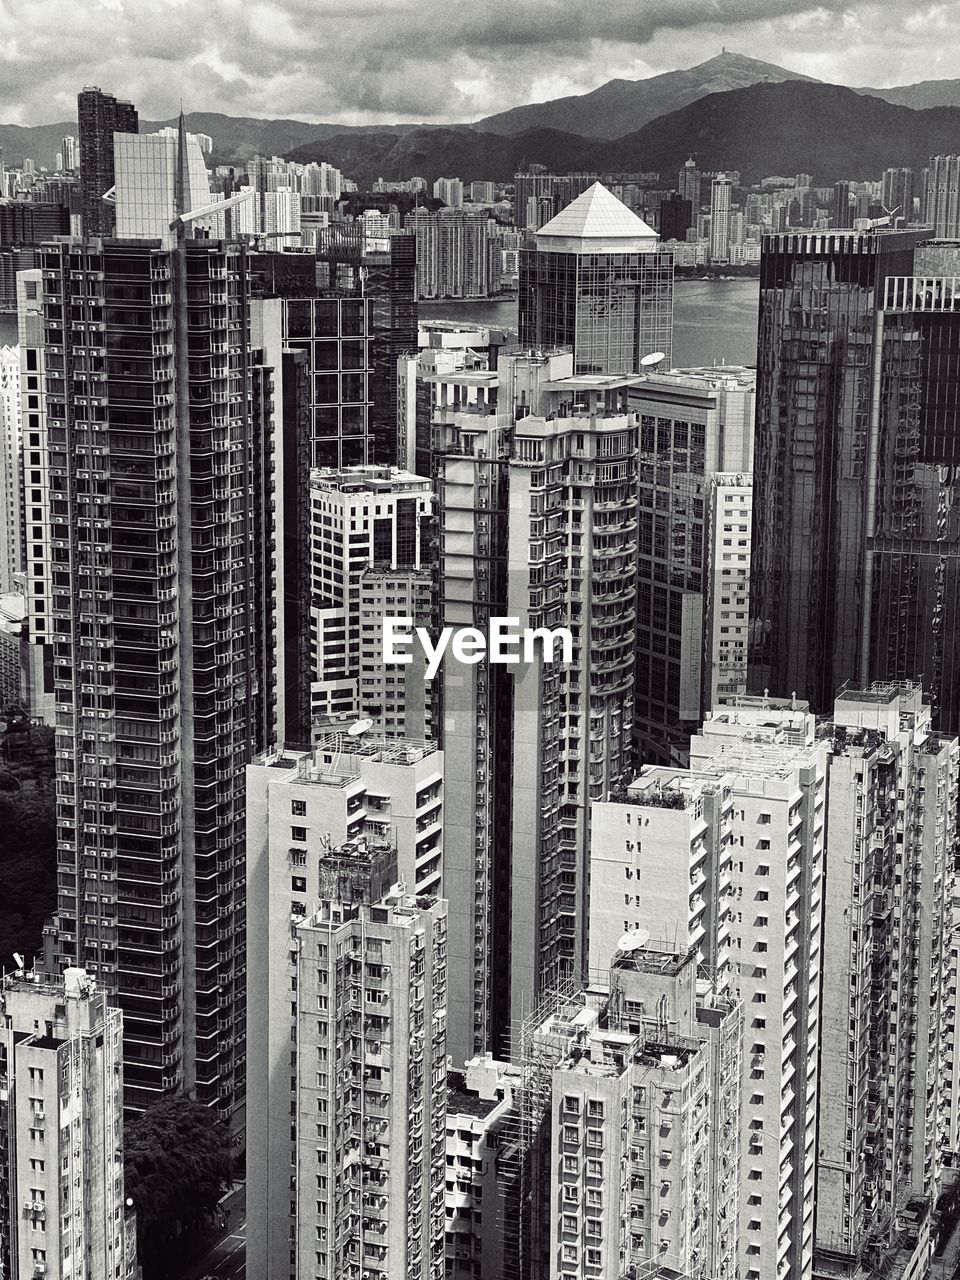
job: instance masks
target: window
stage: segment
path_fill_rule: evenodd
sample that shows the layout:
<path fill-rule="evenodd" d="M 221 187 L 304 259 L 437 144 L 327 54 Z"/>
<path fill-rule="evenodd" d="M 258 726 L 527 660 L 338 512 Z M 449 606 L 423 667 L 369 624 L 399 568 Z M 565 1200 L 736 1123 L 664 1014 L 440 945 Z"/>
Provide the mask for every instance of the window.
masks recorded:
<path fill-rule="evenodd" d="M 291 802 L 291 811 L 293 816 L 299 816 L 301 817 L 306 815 L 306 802 L 303 800 L 296 799 Z"/>

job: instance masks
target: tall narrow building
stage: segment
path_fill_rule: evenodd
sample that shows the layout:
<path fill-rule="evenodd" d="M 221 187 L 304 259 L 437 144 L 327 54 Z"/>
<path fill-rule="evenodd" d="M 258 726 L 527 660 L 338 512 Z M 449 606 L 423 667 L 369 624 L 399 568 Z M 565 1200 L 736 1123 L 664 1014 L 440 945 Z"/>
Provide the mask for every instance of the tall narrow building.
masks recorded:
<path fill-rule="evenodd" d="M 928 168 L 924 171 L 927 176 L 923 194 L 922 218 L 940 239 L 955 240 L 960 236 L 960 155 L 940 155 L 931 158 Z"/>
<path fill-rule="evenodd" d="M 921 354 L 934 334 L 960 322 L 955 314 L 926 318 L 908 350 L 876 329 L 890 277 L 911 277 L 921 231 L 875 231 L 863 233 L 791 234 L 765 237 L 761 265 L 748 682 L 752 692 L 797 693 L 820 714 L 830 711 L 835 693 L 845 681 L 922 675 L 934 684 L 932 665 L 909 672 L 904 643 L 932 644 L 912 623 L 924 575 L 948 583 L 951 571 L 923 550 L 952 532 L 939 513 L 941 495 L 948 505 L 953 487 L 949 422 L 955 411 L 939 402 L 933 364 L 924 369 Z M 900 673 L 890 669 L 890 657 L 870 657 L 871 629 L 878 644 L 900 645 Z M 887 602 L 873 594 L 879 565 L 868 566 L 878 557 L 890 571 Z M 895 625 L 871 628 L 873 613 L 903 610 Z M 939 631 L 952 626 L 952 607 L 945 596 Z M 932 626 L 935 594 L 927 594 Z"/>
<path fill-rule="evenodd" d="M 102 198 L 114 186 L 114 134 L 137 134 L 139 125 L 137 111 L 132 103 L 120 100 L 94 86 L 87 86 L 78 96 L 79 152 L 82 230 L 85 235 L 110 235 L 115 224 L 113 207 Z"/>
<path fill-rule="evenodd" d="M 31 971 L 4 975 L 0 989 L 0 1279 L 13 1280 L 46 1277 L 50 1280 L 137 1280 L 135 1220 L 125 1206 L 123 1172 L 122 1086 L 122 1015 L 83 969 L 70 968 L 61 979 Z"/>
<path fill-rule="evenodd" d="M 270 377 L 251 349 L 249 289 L 245 249 L 216 241 L 189 240 L 181 233 L 170 246 L 156 241 L 77 240 L 43 246 L 42 255 L 44 441 L 49 488 L 50 611 L 44 633 L 51 647 L 58 750 L 59 961 L 64 967 L 84 965 L 125 1012 L 125 1106 L 136 1111 L 163 1094 L 185 1088 L 240 1127 L 244 1083 L 243 873 L 244 803 L 235 783 L 247 761 L 273 737 L 269 554 L 273 542 Z M 43 556 L 46 538 L 27 542 Z"/>
<path fill-rule="evenodd" d="M 641 358 L 661 351 L 670 367 L 672 351 L 673 292 L 673 260 L 670 252 L 659 248 L 658 234 L 600 183 L 596 182 L 536 232 L 535 245 L 520 249 L 519 342 L 528 348 L 550 350 L 562 347 L 574 350 L 574 374 L 629 374 L 639 372 Z"/>
<path fill-rule="evenodd" d="M 587 856 L 589 808 L 629 767 L 632 745 L 636 586 L 636 415 L 628 407 L 629 375 L 575 375 L 571 352 L 523 351 L 500 357 L 497 371 L 454 370 L 436 376 L 443 384 L 434 408 L 440 502 L 441 574 L 440 622 L 444 627 L 488 630 L 491 617 L 516 619 L 520 628 L 570 631 L 572 662 L 557 642 L 510 666 L 485 659 L 471 666 L 448 659 L 443 668 L 443 728 L 449 802 L 445 841 L 444 890 L 450 904 L 451 962 L 451 1053 L 457 1063 L 489 1049 L 502 1054 L 510 1024 L 534 1007 L 543 989 L 584 971 L 588 899 Z"/>

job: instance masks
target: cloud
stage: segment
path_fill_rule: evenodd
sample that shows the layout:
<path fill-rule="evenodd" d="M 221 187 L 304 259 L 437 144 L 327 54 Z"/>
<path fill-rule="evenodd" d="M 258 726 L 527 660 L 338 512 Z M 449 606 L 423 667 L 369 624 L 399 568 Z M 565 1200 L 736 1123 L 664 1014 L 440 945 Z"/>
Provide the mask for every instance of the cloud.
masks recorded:
<path fill-rule="evenodd" d="M 521 103 L 591 89 L 616 75 L 632 78 L 696 64 L 727 47 L 819 77 L 849 84 L 888 84 L 952 74 L 945 35 L 960 23 L 960 0 L 930 3 L 922 15 L 895 0 L 707 0 L 541 0 L 536 4 L 511 0 L 198 0 L 0 0 L 0 121 L 33 125 L 73 118 L 77 89 L 90 82 L 136 102 L 143 118 L 166 118 L 179 109 L 223 111 L 232 114 L 353 123 L 471 120 Z"/>

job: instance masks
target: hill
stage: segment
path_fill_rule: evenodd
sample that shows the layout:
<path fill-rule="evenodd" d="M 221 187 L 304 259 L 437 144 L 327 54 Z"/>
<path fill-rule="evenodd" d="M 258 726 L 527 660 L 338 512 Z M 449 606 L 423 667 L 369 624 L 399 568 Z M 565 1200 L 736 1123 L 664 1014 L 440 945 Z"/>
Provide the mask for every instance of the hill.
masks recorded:
<path fill-rule="evenodd" d="M 403 134 L 349 132 L 335 135 L 289 152 L 287 158 L 302 162 L 322 159 L 338 167 L 361 185 L 368 187 L 378 177 L 396 181 L 419 175 L 431 182 L 441 176 L 460 176 L 466 179 L 510 181 L 515 173 L 533 161 L 562 172 L 595 168 L 604 143 L 554 129 L 540 128 L 509 137 L 462 127 L 415 129 Z"/>
<path fill-rule="evenodd" d="M 633 134 L 599 146 L 599 160 L 606 169 L 656 170 L 673 176 L 689 155 L 707 169 L 738 169 L 748 182 L 770 174 L 812 173 L 817 183 L 825 186 L 841 178 L 862 179 L 877 178 L 886 166 L 909 166 L 919 171 L 934 154 L 955 150 L 960 132 L 960 107 L 913 110 L 832 85 L 795 81 L 759 84 L 744 89 L 712 95 L 650 123 Z"/>
<path fill-rule="evenodd" d="M 960 106 L 960 79 L 926 80 L 914 84 L 883 89 L 865 88 L 856 88 L 856 93 L 880 98 L 890 103 L 917 109 L 924 109 L 942 106 Z"/>
<path fill-rule="evenodd" d="M 512 135 L 539 127 L 547 127 L 597 138 L 617 138 L 637 130 L 650 121 L 712 94 L 747 87 L 762 81 L 811 80 L 790 70 L 736 53 L 725 52 L 695 67 L 634 81 L 619 79 L 610 81 L 592 92 L 516 108 L 477 121 L 474 127 L 481 131 Z"/>

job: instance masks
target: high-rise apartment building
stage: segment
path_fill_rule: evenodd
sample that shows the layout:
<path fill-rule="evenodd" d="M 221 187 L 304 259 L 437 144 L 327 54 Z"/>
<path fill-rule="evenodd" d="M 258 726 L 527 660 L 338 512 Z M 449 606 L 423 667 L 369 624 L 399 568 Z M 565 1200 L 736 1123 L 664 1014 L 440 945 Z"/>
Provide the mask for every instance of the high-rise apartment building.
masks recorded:
<path fill-rule="evenodd" d="M 594 173 L 552 174 L 540 171 L 541 166 L 531 165 L 529 172 L 516 174 L 514 178 L 514 221 L 518 230 L 528 229 L 535 231 L 596 182 L 598 175 Z M 532 208 L 536 215 L 532 221 L 528 213 Z"/>
<path fill-rule="evenodd" d="M 424 299 L 437 298 L 483 298 L 493 291 L 489 274 L 491 227 L 487 214 L 459 209 L 441 209 L 434 213 L 417 209 L 406 217 L 405 228 L 415 233 L 419 297 Z"/>
<path fill-rule="evenodd" d="M 942 155 L 932 157 L 926 170 L 926 182 L 923 196 L 922 221 L 932 228 L 939 239 L 954 240 L 960 238 L 960 155 Z"/>
<path fill-rule="evenodd" d="M 711 183 L 710 229 L 710 255 L 711 261 L 724 263 L 730 260 L 730 227 L 732 192 L 733 185 L 725 175 L 719 174 Z"/>
<path fill-rule="evenodd" d="M 673 261 L 670 251 L 660 250 L 657 233 L 597 181 L 536 233 L 534 246 L 520 250 L 519 313 L 519 341 L 525 346 L 546 350 L 562 347 L 574 350 L 575 374 L 628 374 L 638 372 L 642 357 L 663 351 L 669 368 L 672 353 Z"/>
<path fill-rule="evenodd" d="M 82 228 L 85 235 L 111 234 L 114 226 L 114 210 L 102 197 L 114 186 L 114 134 L 136 134 L 138 130 L 138 113 L 133 105 L 102 92 L 97 86 L 84 87 L 78 97 L 79 150 Z"/>
<path fill-rule="evenodd" d="M 629 404 L 640 416 L 637 647 L 634 733 L 643 759 L 685 764 L 691 737 L 711 707 L 746 690 L 755 371 L 726 367 L 650 374 L 630 390 Z"/>
<path fill-rule="evenodd" d="M 453 208 L 462 208 L 464 200 L 464 192 L 463 183 L 460 178 L 438 178 L 433 185 L 433 193 L 434 197 L 441 200 L 446 207 Z"/>
<path fill-rule="evenodd" d="M 122 1012 L 108 1006 L 107 999 L 84 969 L 68 968 L 61 979 L 31 971 L 4 975 L 0 988 L 0 1278 L 13 1280 L 43 1277 L 53 1280 L 137 1280 L 135 1221 L 125 1206 L 123 1169 Z"/>
<path fill-rule="evenodd" d="M 442 817 L 442 756 L 429 744 L 356 740 L 344 735 L 309 753 L 276 752 L 248 768 L 248 991 L 250 1090 L 247 1114 L 248 1266 L 252 1273 L 312 1280 L 370 1273 L 432 1277 L 443 1264 L 446 925 L 444 906 L 437 898 Z"/>
<path fill-rule="evenodd" d="M 825 747 L 816 742 L 814 719 L 803 705 L 744 699 L 735 707 L 715 709 L 692 742 L 689 770 L 646 766 L 632 783 L 592 807 L 589 943 L 591 966 L 626 933 L 681 953 L 691 947 L 718 990 L 738 997 L 744 1012 L 741 1080 L 739 1269 L 746 1280 L 764 1280 L 769 1275 L 812 1277 L 820 999 L 821 935 L 827 758 Z"/>
<path fill-rule="evenodd" d="M 913 221 L 913 208 L 915 175 L 911 168 L 901 167 L 899 168 L 889 168 L 884 171 L 881 190 L 881 203 L 885 210 L 889 210 L 899 223 L 907 223 Z"/>
<path fill-rule="evenodd" d="M 386 693 L 386 679 L 395 680 L 394 691 L 404 687 L 403 668 L 386 670 L 376 662 L 374 646 L 378 632 L 382 641 L 383 616 L 403 616 L 406 605 L 422 603 L 407 596 L 422 594 L 422 571 L 429 567 L 429 530 L 433 509 L 433 492 L 430 480 L 388 467 L 353 467 L 340 470 L 318 469 L 311 477 L 311 699 L 314 722 L 360 718 L 368 704 L 379 714 L 384 708 L 376 692 Z M 404 581 L 400 596 L 382 591 L 383 613 L 378 614 L 380 582 L 369 576 L 369 571 L 388 572 L 389 580 Z M 360 658 L 366 637 L 367 662 Z M 416 736 L 425 736 L 425 723 Z"/>
<path fill-rule="evenodd" d="M 951 501 L 954 410 L 942 404 L 936 389 L 959 318 L 935 293 L 909 284 L 922 231 L 765 236 L 761 267 L 755 445 L 749 688 L 794 692 L 825 714 L 843 682 L 922 677 L 935 697 L 940 729 L 960 727 L 960 687 L 956 687 L 953 533 L 938 511 Z M 897 288 L 890 278 L 908 280 Z"/>
<path fill-rule="evenodd" d="M 248 760 L 274 737 L 269 551 L 273 540 L 270 380 L 250 345 L 250 298 L 245 250 L 227 243 L 181 239 L 173 250 L 151 241 L 70 241 L 42 248 L 43 333 L 37 367 L 43 369 L 41 452 L 48 483 L 48 533 L 44 537 L 44 488 L 27 481 L 28 557 L 49 574 L 43 616 L 31 602 L 31 629 L 50 646 L 57 722 L 58 775 L 59 964 L 86 966 L 125 1014 L 125 1105 L 139 1110 L 162 1094 L 184 1087 L 237 1123 L 243 1097 L 243 799 L 234 782 Z M 32 433 L 28 400 L 28 452 Z"/>
<path fill-rule="evenodd" d="M 944 1148 L 947 1144 L 948 1039 L 953 846 L 957 804 L 958 740 L 932 734 L 930 708 L 922 702 L 919 688 L 886 684 L 839 693 L 832 718 L 824 905 L 822 1035 L 819 1105 L 817 1247 L 823 1262 L 878 1275 L 896 1250 L 900 1214 L 908 1201 L 925 1200 L 931 1209 L 942 1187 Z M 921 1256 L 919 1275 L 929 1258 Z"/>
<path fill-rule="evenodd" d="M 62 163 L 61 167 L 65 171 L 75 171 L 79 166 L 79 150 L 76 137 L 72 135 L 66 135 L 61 139 L 60 154 Z"/>
<path fill-rule="evenodd" d="M 17 346 L 0 346 L 0 594 L 21 590 L 23 583 L 24 555 L 22 486 L 23 472 L 20 384 L 20 354 Z"/>
<path fill-rule="evenodd" d="M 443 724 L 449 805 L 445 838 L 444 890 L 451 906 L 451 1052 L 456 1063 L 503 1044 L 509 1022 L 533 1007 L 543 988 L 584 969 L 588 808 L 628 767 L 631 752 L 636 583 L 636 416 L 627 406 L 630 376 L 575 376 L 573 354 L 527 351 L 500 357 L 497 372 L 454 371 L 437 375 L 443 386 L 433 412 L 437 446 L 441 587 L 440 624 L 486 630 L 491 617 L 517 618 L 520 628 L 569 628 L 574 644 L 572 664 L 558 651 L 513 666 L 482 661 L 471 666 L 447 663 L 443 673 Z"/>

